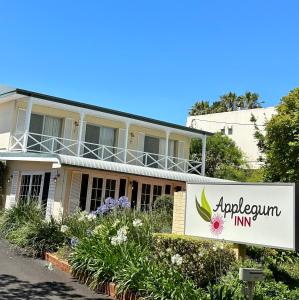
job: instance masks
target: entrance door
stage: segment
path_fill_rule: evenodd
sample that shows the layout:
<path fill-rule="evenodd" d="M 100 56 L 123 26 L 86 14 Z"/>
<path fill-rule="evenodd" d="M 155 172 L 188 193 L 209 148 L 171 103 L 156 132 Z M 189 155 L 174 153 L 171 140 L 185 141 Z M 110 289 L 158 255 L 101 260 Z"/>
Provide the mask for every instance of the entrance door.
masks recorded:
<path fill-rule="evenodd" d="M 131 208 L 136 209 L 137 207 L 138 191 L 138 183 L 137 181 L 133 181 L 132 185 L 132 189 L 131 204 Z"/>

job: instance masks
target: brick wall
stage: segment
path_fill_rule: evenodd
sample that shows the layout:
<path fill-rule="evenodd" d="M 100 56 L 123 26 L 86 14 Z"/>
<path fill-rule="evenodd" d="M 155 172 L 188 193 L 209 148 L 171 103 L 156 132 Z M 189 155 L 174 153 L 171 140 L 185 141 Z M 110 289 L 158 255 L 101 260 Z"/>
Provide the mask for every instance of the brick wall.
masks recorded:
<path fill-rule="evenodd" d="M 174 199 L 173 218 L 172 233 L 179 234 L 184 234 L 185 211 L 186 193 L 187 192 L 175 192 L 174 195 Z"/>

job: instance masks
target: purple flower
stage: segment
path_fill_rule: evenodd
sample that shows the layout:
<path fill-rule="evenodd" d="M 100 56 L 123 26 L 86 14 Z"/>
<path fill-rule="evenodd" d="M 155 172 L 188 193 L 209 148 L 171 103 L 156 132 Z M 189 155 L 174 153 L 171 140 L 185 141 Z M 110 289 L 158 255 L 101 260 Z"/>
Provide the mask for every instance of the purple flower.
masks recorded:
<path fill-rule="evenodd" d="M 76 247 L 79 242 L 79 239 L 75 237 L 72 237 L 70 243 L 72 248 L 73 246 L 73 248 Z"/>
<path fill-rule="evenodd" d="M 118 201 L 112 198 L 113 197 L 109 197 L 105 199 L 105 205 L 107 205 L 109 209 L 113 209 L 114 208 L 118 205 Z"/>
<path fill-rule="evenodd" d="M 121 196 L 119 199 L 119 206 L 122 208 L 129 208 L 130 206 L 130 204 L 128 200 L 128 197 L 124 196 Z"/>

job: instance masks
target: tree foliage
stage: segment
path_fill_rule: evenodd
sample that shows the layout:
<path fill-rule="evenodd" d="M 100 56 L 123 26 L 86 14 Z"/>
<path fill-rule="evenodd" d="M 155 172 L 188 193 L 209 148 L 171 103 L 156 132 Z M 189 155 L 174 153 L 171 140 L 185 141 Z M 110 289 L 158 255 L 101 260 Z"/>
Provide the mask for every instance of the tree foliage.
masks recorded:
<path fill-rule="evenodd" d="M 256 128 L 255 136 L 258 142 L 258 145 L 261 151 L 264 155 L 264 180 L 272 182 L 299 182 L 299 87 L 293 90 L 286 96 L 282 98 L 280 103 L 277 108 L 277 114 L 272 117 L 267 123 L 265 129 L 265 136 Z"/>
<path fill-rule="evenodd" d="M 261 107 L 262 102 L 259 99 L 259 95 L 256 93 L 247 92 L 243 95 L 238 96 L 235 92 L 229 92 L 218 99 L 220 100 L 215 101 L 210 105 L 208 101 L 197 101 L 192 107 L 189 112 L 189 115 L 202 115 L 206 114 L 222 112 L 233 111 L 240 109 L 250 109 L 257 108 Z"/>
<path fill-rule="evenodd" d="M 228 137 L 220 133 L 216 133 L 216 134 L 207 138 L 206 153 L 206 176 L 214 177 L 223 178 L 234 180 L 240 180 L 240 176 L 241 168 L 245 166 L 245 161 L 243 155 L 241 151 L 236 145 L 234 141 Z M 190 154 L 190 158 L 193 160 L 201 161 L 201 151 L 202 145 L 201 140 L 195 139 L 191 142 Z"/>

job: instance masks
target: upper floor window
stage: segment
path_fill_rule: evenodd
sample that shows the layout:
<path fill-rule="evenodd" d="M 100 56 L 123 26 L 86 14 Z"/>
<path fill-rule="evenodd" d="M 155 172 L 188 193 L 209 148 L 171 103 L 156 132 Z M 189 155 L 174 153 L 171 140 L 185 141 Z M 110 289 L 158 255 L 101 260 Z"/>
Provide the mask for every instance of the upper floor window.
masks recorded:
<path fill-rule="evenodd" d="M 228 135 L 232 135 L 233 133 L 233 127 L 231 126 L 229 127 L 228 128 Z"/>
<path fill-rule="evenodd" d="M 106 127 L 87 124 L 86 127 L 85 138 L 84 157 L 92 158 L 96 158 L 108 160 L 113 160 L 113 156 L 115 143 L 115 129 L 113 128 Z M 106 147 L 101 147 L 103 145 Z"/>
<path fill-rule="evenodd" d="M 51 139 L 51 137 L 61 137 L 62 125 L 62 119 L 43 115 L 36 114 L 32 114 L 31 116 L 29 129 L 30 135 L 28 139 L 28 145 L 27 143 L 28 150 L 36 151 L 41 152 L 51 152 L 56 150 L 58 145 L 54 139 Z"/>

